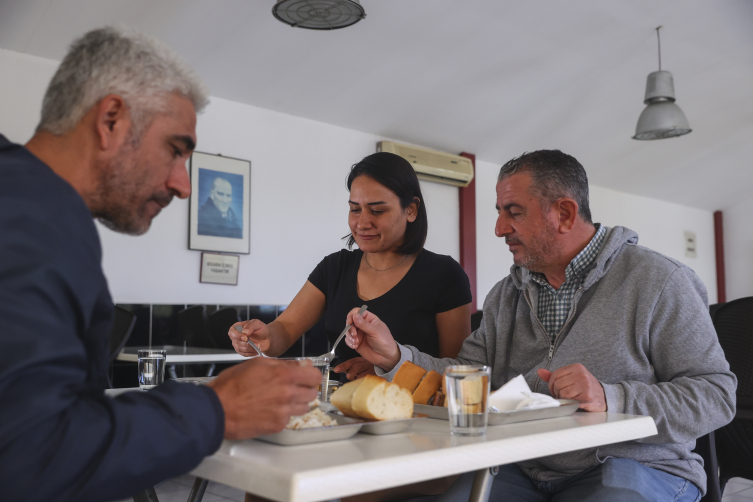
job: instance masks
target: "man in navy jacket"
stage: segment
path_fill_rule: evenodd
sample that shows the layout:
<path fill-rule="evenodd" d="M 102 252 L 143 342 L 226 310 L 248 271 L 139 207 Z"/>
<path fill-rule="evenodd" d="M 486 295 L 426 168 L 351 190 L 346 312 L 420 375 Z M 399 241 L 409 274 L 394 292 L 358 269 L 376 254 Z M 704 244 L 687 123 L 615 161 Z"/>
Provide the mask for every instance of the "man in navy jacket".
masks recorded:
<path fill-rule="evenodd" d="M 188 471 L 219 447 L 222 438 L 246 438 L 281 430 L 291 415 L 305 414 L 322 375 L 316 369 L 283 362 L 257 359 L 227 369 L 206 387 L 168 382 L 152 391 L 124 393 L 115 398 L 106 397 L 107 347 L 112 320 L 113 305 L 101 267 L 101 247 L 92 216 L 114 230 L 137 235 L 147 231 L 153 218 L 175 197 L 187 198 L 191 191 L 185 164 L 195 145 L 196 111 L 205 107 L 207 92 L 198 77 L 171 49 L 141 34 L 108 28 L 94 31 L 75 41 L 52 80 L 44 99 L 41 121 L 33 138 L 24 146 L 13 144 L 0 135 L 0 408 L 0 484 L 3 500 L 101 501 L 125 498 L 165 479 Z"/>

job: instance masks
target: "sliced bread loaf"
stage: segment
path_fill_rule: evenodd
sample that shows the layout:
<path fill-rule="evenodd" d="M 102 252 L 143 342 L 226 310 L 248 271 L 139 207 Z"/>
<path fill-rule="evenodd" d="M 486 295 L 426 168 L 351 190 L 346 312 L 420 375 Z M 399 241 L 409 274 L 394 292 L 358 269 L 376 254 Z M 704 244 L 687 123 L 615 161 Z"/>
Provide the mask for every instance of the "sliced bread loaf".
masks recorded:
<path fill-rule="evenodd" d="M 427 404 L 437 391 L 442 385 L 443 375 L 431 369 L 426 375 L 413 393 L 413 402 L 417 404 Z"/>
<path fill-rule="evenodd" d="M 409 361 L 404 361 L 396 373 L 392 381 L 396 384 L 405 389 L 410 393 L 414 392 L 424 376 L 427 372 L 427 370 Z"/>
<path fill-rule="evenodd" d="M 343 385 L 332 394 L 330 398 L 330 403 L 338 408 L 344 415 L 357 418 L 360 416 L 353 410 L 352 405 L 353 395 L 358 388 L 364 381 L 364 379 L 359 379 L 347 383 Z"/>
<path fill-rule="evenodd" d="M 411 393 L 395 384 L 373 375 L 368 375 L 363 378 L 364 382 L 357 388 L 353 395 L 352 407 L 355 412 L 362 417 L 378 420 L 388 420 L 410 418 L 413 413 L 413 402 Z"/>
<path fill-rule="evenodd" d="M 368 375 L 365 377 L 346 384 L 332 394 L 330 402 L 346 415 L 379 420 L 387 420 L 409 418 L 413 415 L 413 401 L 410 393 L 395 384 L 373 375 Z"/>

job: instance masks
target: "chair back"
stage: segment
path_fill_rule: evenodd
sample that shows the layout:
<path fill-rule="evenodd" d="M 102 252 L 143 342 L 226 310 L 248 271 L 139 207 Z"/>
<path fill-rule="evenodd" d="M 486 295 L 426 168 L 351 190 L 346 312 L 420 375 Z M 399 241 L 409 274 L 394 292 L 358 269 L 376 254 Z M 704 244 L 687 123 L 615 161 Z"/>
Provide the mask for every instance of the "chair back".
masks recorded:
<path fill-rule="evenodd" d="M 703 467 L 707 477 L 707 493 L 701 498 L 699 502 L 722 502 L 721 489 L 719 478 L 719 468 L 716 451 L 715 434 L 715 430 L 701 437 L 696 440 L 696 446 L 693 452 L 699 454 L 705 463 Z"/>
<path fill-rule="evenodd" d="M 480 327 L 483 315 L 483 311 L 478 311 L 472 314 L 471 315 L 471 332 L 476 331 Z"/>
<path fill-rule="evenodd" d="M 232 343 L 228 335 L 228 331 L 233 324 L 237 323 L 240 319 L 237 310 L 233 307 L 225 307 L 214 312 L 208 316 L 208 324 L 209 330 L 215 342 L 219 348 L 233 350 Z"/>
<path fill-rule="evenodd" d="M 753 296 L 732 301 L 721 305 L 714 314 L 714 325 L 720 342 L 730 366 L 731 371 L 735 374 L 738 380 L 737 397 L 753 398 Z"/>
<path fill-rule="evenodd" d="M 136 320 L 135 314 L 119 306 L 114 306 L 114 319 L 109 341 L 108 355 L 109 359 L 109 364 L 112 364 L 124 347 L 133 330 Z"/>
<path fill-rule="evenodd" d="M 725 305 L 725 303 L 715 303 L 717 304 L 713 304 L 709 305 L 709 312 L 711 317 L 713 322 L 713 320 L 716 312 L 721 306 Z"/>
<path fill-rule="evenodd" d="M 187 345 L 195 347 L 212 348 L 217 348 L 217 344 L 208 329 L 207 324 L 204 305 L 195 305 L 179 311 L 177 315 L 180 332 Z"/>
<path fill-rule="evenodd" d="M 729 302 L 718 307 L 713 320 L 721 346 L 730 365 L 730 369 L 738 378 L 736 415 L 732 422 L 716 431 L 717 456 L 721 473 L 720 478 L 722 488 L 728 479 L 738 476 L 753 480 L 753 296 Z"/>

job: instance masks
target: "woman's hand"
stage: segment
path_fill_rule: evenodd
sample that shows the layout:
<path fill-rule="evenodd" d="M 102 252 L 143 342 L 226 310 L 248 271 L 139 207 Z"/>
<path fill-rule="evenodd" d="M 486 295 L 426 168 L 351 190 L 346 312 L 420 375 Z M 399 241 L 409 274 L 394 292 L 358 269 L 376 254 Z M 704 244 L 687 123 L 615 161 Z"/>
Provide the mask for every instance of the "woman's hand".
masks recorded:
<path fill-rule="evenodd" d="M 364 358 L 362 357 L 358 357 L 347 360 L 336 367 L 332 370 L 336 373 L 346 372 L 346 377 L 350 380 L 358 379 L 370 374 L 372 375 L 376 375 L 374 365 Z"/>
<path fill-rule="evenodd" d="M 375 315 L 369 311 L 365 312 L 362 318 L 358 313 L 359 308 L 355 308 L 347 315 L 347 324 L 353 324 L 345 338 L 346 344 L 353 349 L 358 351 L 366 360 L 389 373 L 400 360 L 400 351 L 388 327 Z"/>
<path fill-rule="evenodd" d="M 245 357 L 256 356 L 257 352 L 247 343 L 250 337 L 258 347 L 265 353 L 270 348 L 271 344 L 270 340 L 271 334 L 267 325 L 258 319 L 251 320 L 237 323 L 230 327 L 228 334 L 237 353 Z M 241 331 L 237 331 L 237 327 L 241 327 Z"/>

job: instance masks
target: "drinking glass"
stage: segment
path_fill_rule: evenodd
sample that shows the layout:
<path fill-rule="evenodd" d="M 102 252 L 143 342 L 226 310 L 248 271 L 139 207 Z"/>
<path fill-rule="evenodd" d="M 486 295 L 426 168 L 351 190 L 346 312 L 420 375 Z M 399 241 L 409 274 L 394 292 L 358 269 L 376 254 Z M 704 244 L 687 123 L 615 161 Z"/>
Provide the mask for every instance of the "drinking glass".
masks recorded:
<path fill-rule="evenodd" d="M 491 367 L 479 365 L 458 365 L 446 367 L 444 378 L 447 395 L 451 434 L 458 436 L 477 436 L 484 435 L 486 431 L 488 414 L 487 404 L 490 387 Z"/>
<path fill-rule="evenodd" d="M 319 400 L 323 402 L 327 401 L 328 395 L 329 371 L 329 365 L 330 361 L 329 358 L 323 357 L 300 357 L 296 360 L 303 361 L 311 361 L 312 365 L 318 369 L 319 369 L 322 375 L 322 379 L 319 390 L 318 395 Z"/>
<path fill-rule="evenodd" d="M 166 355 L 166 350 L 148 349 L 150 350 L 138 350 L 138 379 L 141 390 L 149 390 L 163 383 L 164 379 Z"/>

